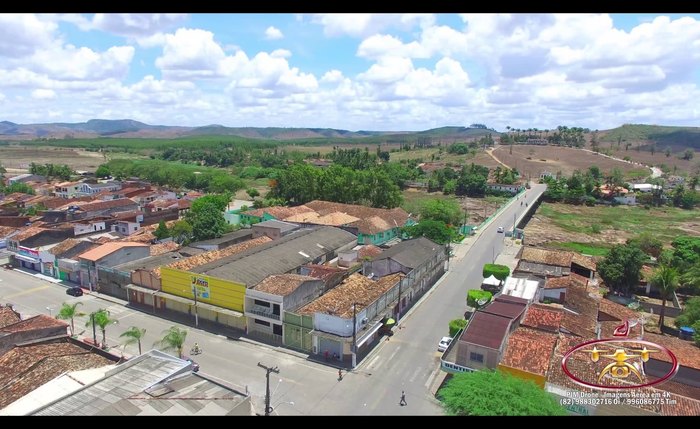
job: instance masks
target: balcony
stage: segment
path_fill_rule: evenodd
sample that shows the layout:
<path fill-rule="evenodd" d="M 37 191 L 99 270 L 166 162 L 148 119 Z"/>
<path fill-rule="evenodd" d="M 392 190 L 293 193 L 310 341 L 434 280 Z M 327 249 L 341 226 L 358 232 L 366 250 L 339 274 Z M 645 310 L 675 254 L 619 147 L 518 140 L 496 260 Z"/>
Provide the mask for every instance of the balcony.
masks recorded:
<path fill-rule="evenodd" d="M 246 308 L 245 312 L 275 320 L 280 321 L 280 315 L 273 313 L 271 309 L 263 306 L 252 305 Z"/>

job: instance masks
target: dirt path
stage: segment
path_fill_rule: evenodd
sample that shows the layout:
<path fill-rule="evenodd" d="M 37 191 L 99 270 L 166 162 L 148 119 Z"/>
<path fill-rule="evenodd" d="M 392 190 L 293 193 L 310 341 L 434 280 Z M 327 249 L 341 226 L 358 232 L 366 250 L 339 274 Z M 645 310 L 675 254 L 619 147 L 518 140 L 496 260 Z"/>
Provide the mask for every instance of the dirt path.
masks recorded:
<path fill-rule="evenodd" d="M 486 153 L 490 156 L 497 162 L 507 168 L 510 169 L 510 167 L 504 163 L 499 160 L 492 152 L 496 147 L 494 147 L 486 150 Z"/>

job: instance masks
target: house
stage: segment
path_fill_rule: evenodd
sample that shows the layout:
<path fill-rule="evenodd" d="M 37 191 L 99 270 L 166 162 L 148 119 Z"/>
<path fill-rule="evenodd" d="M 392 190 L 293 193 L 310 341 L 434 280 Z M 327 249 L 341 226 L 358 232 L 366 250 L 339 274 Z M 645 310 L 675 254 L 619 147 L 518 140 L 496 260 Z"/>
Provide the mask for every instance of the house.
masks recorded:
<path fill-rule="evenodd" d="M 312 212 L 314 211 L 305 205 L 295 206 L 296 207 L 274 206 L 265 208 L 249 210 L 239 213 L 240 223 L 244 225 L 250 225 L 268 220 L 284 220 L 298 214 L 303 213 Z"/>
<path fill-rule="evenodd" d="M 112 267 L 127 262 L 144 258 L 149 256 L 149 246 L 141 243 L 119 242 L 110 242 L 90 250 L 78 256 L 80 263 L 80 279 L 82 287 L 87 288 L 91 291 L 97 288 L 99 279 L 98 272 L 98 266 Z"/>
<path fill-rule="evenodd" d="M 255 238 L 262 236 L 266 236 L 274 240 L 286 235 L 300 228 L 300 226 L 296 224 L 275 220 L 269 220 L 261 222 L 252 225 L 252 237 Z"/>
<path fill-rule="evenodd" d="M 355 367 L 357 354 L 362 354 L 375 343 L 379 329 L 383 326 L 383 320 L 393 315 L 393 308 L 400 297 L 401 274 L 393 274 L 374 281 L 355 272 L 348 277 L 338 286 L 293 312 L 298 318 L 311 317 L 313 323 L 312 330 L 292 318 L 285 317 L 285 345 L 300 348 L 311 353 L 348 362 Z M 307 338 L 299 344 L 298 338 Z"/>
<path fill-rule="evenodd" d="M 573 253 L 525 246 L 523 246 L 516 257 L 520 260 L 513 273 L 519 273 L 536 277 L 543 280 L 549 276 L 564 276 L 570 274 L 571 264 Z"/>
<path fill-rule="evenodd" d="M 340 267 L 344 267 L 348 268 L 354 265 L 373 258 L 381 254 L 383 250 L 376 246 L 371 244 L 359 246 L 346 252 L 342 252 L 338 254 L 338 258 L 337 265 Z"/>
<path fill-rule="evenodd" d="M 166 299 L 166 308 L 173 311 L 184 312 L 238 329 L 245 329 L 244 307 L 245 290 L 253 287 L 270 275 L 287 273 L 298 274 L 301 266 L 310 263 L 323 263 L 336 257 L 337 252 L 353 247 L 356 243 L 355 235 L 341 229 L 328 227 L 299 230 L 274 241 L 265 236 L 250 240 L 231 247 L 243 246 L 245 250 L 222 257 L 217 254 L 215 258 L 202 264 L 202 259 L 211 252 L 196 256 L 196 264 L 191 264 L 189 260 L 177 262 L 160 269 L 162 292 L 157 295 Z M 194 313 L 193 286 L 197 288 L 197 305 L 198 313 Z M 217 252 L 229 252 L 229 247 Z"/>
<path fill-rule="evenodd" d="M 120 364 L 105 372 L 89 383 L 72 383 L 68 380 L 61 380 L 60 387 L 67 386 L 64 390 L 56 388 L 50 393 L 60 392 L 57 396 L 47 398 L 24 414 L 43 416 L 71 415 L 84 416 L 151 416 L 155 415 L 184 416 L 251 416 L 253 412 L 250 395 L 223 382 L 192 371 L 192 362 L 178 358 L 157 350 L 152 350 Z"/>
<path fill-rule="evenodd" d="M 120 182 L 113 181 L 109 181 L 104 183 L 91 183 L 85 182 L 81 183 L 79 188 L 78 193 L 84 196 L 92 196 L 104 191 L 111 192 L 115 192 L 123 188 Z"/>
<path fill-rule="evenodd" d="M 528 301 L 524 299 L 510 296 L 499 295 L 489 304 L 473 313 L 466 328 L 457 339 L 450 346 L 444 354 L 441 364 L 442 369 L 448 372 L 461 372 L 478 370 L 483 368 L 496 369 L 502 358 L 509 334 L 518 327 L 528 305 Z"/>
<path fill-rule="evenodd" d="M 97 220 L 89 221 L 90 220 L 81 222 L 79 221 L 73 223 L 74 227 L 74 236 L 93 233 L 95 232 L 102 231 L 106 229 L 106 225 L 105 221 L 101 221 Z"/>
<path fill-rule="evenodd" d="M 300 275 L 313 277 L 322 280 L 324 284 L 324 292 L 330 290 L 336 286 L 346 277 L 350 274 L 348 270 L 327 265 L 307 264 L 300 267 L 299 273 Z"/>
<path fill-rule="evenodd" d="M 201 249 L 206 251 L 221 250 L 227 247 L 255 238 L 251 229 L 243 229 L 225 234 L 218 238 L 191 243 L 190 246 L 196 248 Z"/>
<path fill-rule="evenodd" d="M 69 325 L 67 323 L 44 314 L 40 314 L 35 316 L 20 320 L 0 328 L 0 357 L 17 345 L 45 338 L 67 335 L 67 329 Z"/>
<path fill-rule="evenodd" d="M 506 279 L 503 285 L 502 292 L 503 295 L 513 296 L 527 300 L 528 302 L 532 302 L 538 294 L 539 285 L 538 281 L 531 280 L 509 276 Z"/>
<path fill-rule="evenodd" d="M 101 245 L 87 240 L 82 240 L 70 238 L 49 249 L 49 252 L 54 255 L 55 263 L 54 277 L 62 280 L 80 284 L 80 265 L 77 256 Z"/>
<path fill-rule="evenodd" d="M 84 196 L 80 191 L 83 184 L 82 182 L 63 182 L 55 185 L 54 192 L 55 196 L 66 199 L 71 198 L 78 196 Z"/>
<path fill-rule="evenodd" d="M 246 292 L 244 309 L 247 320 L 247 328 L 246 333 L 255 337 L 259 337 L 274 344 L 283 344 L 283 319 L 284 311 L 293 311 L 320 296 L 324 290 L 324 281 L 313 277 L 295 274 L 270 275 L 252 288 L 249 288 Z"/>
<path fill-rule="evenodd" d="M 139 209 L 138 204 L 128 198 L 88 203 L 77 206 L 73 209 L 77 218 L 88 218 L 98 216 L 104 216 L 111 215 L 112 213 L 135 210 Z"/>
<path fill-rule="evenodd" d="M 29 227 L 7 239 L 7 249 L 11 252 L 10 259 L 10 263 L 19 267 L 25 268 L 52 276 L 55 274 L 54 268 L 55 260 L 54 255 L 49 252 L 47 246 L 61 242 L 65 239 L 73 237 L 73 230 L 68 228 L 58 229 L 50 229 L 38 227 Z"/>
<path fill-rule="evenodd" d="M 517 377 L 535 382 L 541 389 L 545 387 L 551 358 L 558 339 L 558 333 L 548 332 L 521 326 L 516 329 L 509 335 L 502 358 L 497 367 L 501 371 L 509 373 Z"/>
<path fill-rule="evenodd" d="M 588 285 L 588 279 L 579 275 L 573 273 L 567 276 L 558 277 L 554 276 L 546 278 L 543 288 L 540 291 L 539 300 L 545 302 L 545 301 L 558 302 L 564 302 L 567 289 L 571 284 L 576 283 L 584 287 Z"/>
<path fill-rule="evenodd" d="M 128 236 L 134 234 L 140 229 L 141 223 L 137 221 L 120 220 L 115 222 L 112 226 L 112 231 Z M 136 217 L 140 217 L 143 218 L 142 213 Z"/>
<path fill-rule="evenodd" d="M 663 188 L 659 185 L 654 185 L 646 183 L 642 183 L 644 184 L 632 184 L 632 190 L 638 192 L 646 193 L 650 193 L 655 190 L 660 190 Z"/>
<path fill-rule="evenodd" d="M 403 311 L 409 308 L 434 285 L 437 280 L 444 274 L 446 257 L 445 247 L 434 242 L 424 237 L 403 241 L 369 260 L 363 262 L 362 274 L 372 278 L 380 278 L 397 273 L 406 274 L 402 280 L 401 285 L 403 291 L 400 302 L 395 309 L 393 317 L 398 320 Z"/>

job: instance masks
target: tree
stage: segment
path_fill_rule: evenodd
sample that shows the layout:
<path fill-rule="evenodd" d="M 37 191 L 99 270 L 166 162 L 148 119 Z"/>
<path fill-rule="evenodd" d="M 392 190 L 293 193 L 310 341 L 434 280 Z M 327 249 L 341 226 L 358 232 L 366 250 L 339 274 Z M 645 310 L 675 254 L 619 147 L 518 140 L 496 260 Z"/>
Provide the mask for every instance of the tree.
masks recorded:
<path fill-rule="evenodd" d="M 432 220 L 421 220 L 418 224 L 401 228 L 402 232 L 406 234 L 411 238 L 415 238 L 423 236 L 439 244 L 445 244 L 452 241 L 456 236 L 456 231 L 452 228 L 448 227 L 444 222 Z"/>
<path fill-rule="evenodd" d="M 136 343 L 138 346 L 139 355 L 143 354 L 142 353 L 141 340 L 144 336 L 146 332 L 146 329 L 142 329 L 135 326 L 132 326 L 126 331 L 121 334 L 120 338 L 124 337 L 125 339 L 124 344 L 125 346 Z"/>
<path fill-rule="evenodd" d="M 700 262 L 696 262 L 696 263 L 688 268 L 681 274 L 680 279 L 680 283 L 684 286 L 692 287 L 696 289 L 700 289 Z"/>
<path fill-rule="evenodd" d="M 91 313 L 89 318 L 85 326 L 88 327 L 93 323 L 98 326 L 102 334 L 102 348 L 106 347 L 106 328 L 108 325 L 118 323 L 118 320 L 112 319 L 108 310 L 104 309 L 99 309 L 97 312 Z"/>
<path fill-rule="evenodd" d="M 608 287 L 625 295 L 629 293 L 631 289 L 637 286 L 640 279 L 640 273 L 642 265 L 649 258 L 636 246 L 628 244 L 613 246 L 607 256 L 597 264 L 598 272 Z"/>
<path fill-rule="evenodd" d="M 483 267 L 482 271 L 482 275 L 485 279 L 492 275 L 501 281 L 505 281 L 510 274 L 510 268 L 504 265 L 486 263 Z"/>
<path fill-rule="evenodd" d="M 693 339 L 696 345 L 700 347 L 700 321 L 692 325 L 692 329 L 693 328 L 695 332 L 693 336 Z"/>
<path fill-rule="evenodd" d="M 486 370 L 472 372 L 464 372 L 455 374 L 439 392 L 438 397 L 449 415 L 472 416 L 561 415 L 567 415 L 565 409 L 560 406 L 554 396 L 537 386 L 534 382 L 522 379 L 501 371 Z"/>
<path fill-rule="evenodd" d="M 77 311 L 77 306 L 82 304 L 82 302 L 76 302 L 78 303 L 71 304 L 63 303 L 61 308 L 58 313 L 56 317 L 57 319 L 66 320 L 70 320 L 70 326 L 71 336 L 73 336 L 75 332 L 74 327 L 74 318 L 79 317 L 85 315 L 84 313 Z"/>
<path fill-rule="evenodd" d="M 686 149 L 683 154 L 682 159 L 686 160 L 690 160 L 693 159 L 694 155 L 694 150 L 692 149 Z"/>
<path fill-rule="evenodd" d="M 194 201 L 190 209 L 185 216 L 185 220 L 192 226 L 192 238 L 196 241 L 211 239 L 220 237 L 227 231 L 228 225 L 224 217 L 222 205 L 212 198 L 200 203 L 200 200 L 207 198 L 207 196 Z M 227 206 L 227 200 L 223 207 Z"/>
<path fill-rule="evenodd" d="M 97 169 L 95 173 L 96 177 L 103 178 L 111 176 L 111 171 L 107 165 L 105 164 L 101 164 Z"/>
<path fill-rule="evenodd" d="M 650 280 L 651 285 L 657 288 L 662 300 L 662 306 L 659 313 L 659 327 L 664 327 L 664 322 L 666 301 L 672 297 L 673 293 L 678 286 L 678 271 L 674 268 L 664 263 L 662 263 L 653 273 Z"/>
<path fill-rule="evenodd" d="M 649 232 L 643 232 L 635 237 L 627 240 L 627 244 L 635 245 L 641 249 L 645 253 L 653 257 L 658 258 L 661 254 L 662 249 L 663 251 L 663 243 Z"/>
<path fill-rule="evenodd" d="M 180 220 L 173 224 L 170 230 L 170 235 L 176 242 L 180 244 L 184 244 L 188 243 L 192 238 L 193 233 L 193 229 L 191 225 L 185 220 Z"/>
<path fill-rule="evenodd" d="M 700 297 L 694 297 L 685 302 L 683 310 L 679 316 L 675 319 L 674 324 L 679 328 L 683 326 L 692 326 L 700 320 Z"/>
<path fill-rule="evenodd" d="M 483 307 L 486 303 L 490 302 L 493 295 L 491 292 L 477 289 L 473 289 L 468 291 L 467 296 L 467 306 L 477 309 Z"/>
<path fill-rule="evenodd" d="M 699 262 L 700 262 L 700 237 L 681 236 L 674 239 L 671 244 L 674 249 L 673 252 L 673 257 L 672 266 L 684 271 L 690 266 Z"/>
<path fill-rule="evenodd" d="M 449 225 L 454 225 L 460 222 L 462 215 L 461 209 L 458 202 L 452 199 L 446 200 L 434 199 L 425 201 L 420 208 L 420 212 L 421 220 L 433 220 L 442 222 Z"/>
<path fill-rule="evenodd" d="M 253 188 L 249 188 L 246 192 L 249 196 L 250 198 L 254 198 L 260 195 L 259 191 L 257 189 Z"/>
<path fill-rule="evenodd" d="M 171 326 L 167 331 L 163 331 L 164 336 L 161 340 L 154 343 L 154 345 L 165 351 L 169 350 L 173 350 L 177 351 L 179 359 L 184 355 L 182 354 L 185 341 L 187 335 L 187 331 L 185 329 L 181 329 L 175 326 Z"/>
<path fill-rule="evenodd" d="M 154 236 L 158 239 L 161 240 L 170 236 L 171 233 L 167 227 L 165 221 L 161 220 L 158 225 L 157 229 L 153 232 Z"/>
<path fill-rule="evenodd" d="M 459 331 L 467 326 L 468 321 L 464 319 L 456 319 L 449 322 L 449 336 L 454 338 Z"/>

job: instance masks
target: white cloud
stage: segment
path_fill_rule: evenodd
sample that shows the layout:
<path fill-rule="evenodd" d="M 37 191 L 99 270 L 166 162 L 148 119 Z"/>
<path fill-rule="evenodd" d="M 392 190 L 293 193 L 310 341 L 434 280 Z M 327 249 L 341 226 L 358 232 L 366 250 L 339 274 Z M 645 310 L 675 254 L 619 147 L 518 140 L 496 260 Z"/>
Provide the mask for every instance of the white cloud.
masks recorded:
<path fill-rule="evenodd" d="M 32 91 L 31 96 L 33 98 L 39 100 L 47 100 L 56 98 L 56 92 L 50 89 L 45 89 L 39 88 L 41 89 L 36 89 Z"/>
<path fill-rule="evenodd" d="M 388 28 L 398 28 L 402 30 L 409 30 L 413 28 L 417 25 L 422 26 L 427 26 L 432 25 L 435 21 L 434 15 L 430 14 L 371 14 L 358 13 L 354 14 L 317 14 L 312 17 L 312 22 L 323 26 L 325 36 L 337 36 L 346 35 L 354 37 L 366 37 Z"/>
<path fill-rule="evenodd" d="M 280 30 L 273 26 L 269 26 L 265 31 L 265 38 L 269 40 L 276 40 L 284 38 L 284 34 Z"/>
<path fill-rule="evenodd" d="M 220 45 L 214 41 L 214 36 L 211 32 L 199 29 L 180 28 L 173 34 L 165 35 L 165 43 L 162 56 L 157 58 L 155 63 L 158 68 L 162 69 L 164 74 L 169 75 L 173 78 L 211 77 L 218 75 L 218 66 L 226 56 Z"/>
<path fill-rule="evenodd" d="M 0 14 L 0 57 L 17 58 L 24 57 L 32 54 L 38 50 L 46 48 L 52 45 L 53 35 L 58 26 L 53 22 L 39 20 L 35 15 L 29 14 Z"/>
<path fill-rule="evenodd" d="M 343 80 L 343 76 L 342 72 L 336 69 L 334 69 L 327 72 L 322 76 L 321 81 L 321 82 L 328 83 L 335 83 L 339 82 Z"/>
<path fill-rule="evenodd" d="M 92 22 L 92 28 L 97 29 L 121 36 L 132 38 L 138 38 L 150 36 L 172 29 L 187 18 L 187 14 L 159 14 L 144 14 L 112 13 L 106 14 L 98 13 L 93 16 Z"/>
<path fill-rule="evenodd" d="M 270 56 L 278 58 L 288 58 L 292 56 L 292 54 L 289 50 L 283 49 L 277 49 L 270 53 Z"/>

